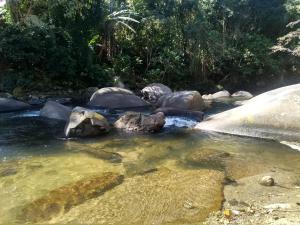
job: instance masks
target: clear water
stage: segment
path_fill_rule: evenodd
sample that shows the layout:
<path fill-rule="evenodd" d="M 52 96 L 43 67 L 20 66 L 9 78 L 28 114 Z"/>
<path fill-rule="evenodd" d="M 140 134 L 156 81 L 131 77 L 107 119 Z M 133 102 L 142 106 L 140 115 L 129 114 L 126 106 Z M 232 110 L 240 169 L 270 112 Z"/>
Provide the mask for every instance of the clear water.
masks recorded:
<path fill-rule="evenodd" d="M 273 141 L 201 132 L 186 128 L 193 126 L 196 122 L 180 118 L 167 118 L 166 126 L 162 132 L 152 135 L 136 135 L 114 132 L 102 137 L 82 140 L 78 139 L 68 140 L 64 139 L 63 132 L 64 124 L 51 122 L 38 117 L 38 111 L 27 112 L 0 114 L 0 225 L 26 224 L 18 215 L 25 206 L 33 201 L 46 195 L 50 191 L 94 175 L 98 175 L 104 172 L 114 172 L 125 176 L 125 181 L 119 186 L 97 198 L 89 200 L 65 213 L 56 217 L 49 221 L 43 221 L 39 224 L 165 224 L 195 224 L 202 221 L 210 211 L 219 209 L 222 199 L 218 191 L 210 191 L 212 186 L 222 185 L 217 174 L 222 174 L 233 179 L 254 175 L 279 168 L 296 173 L 300 172 L 300 153 L 284 145 Z M 231 154 L 222 165 L 218 160 L 203 164 L 198 164 L 187 159 L 193 154 L 207 149 L 213 149 Z M 104 151 L 117 154 L 122 158 L 122 162 L 99 157 L 98 152 Z M 200 204 L 206 201 L 210 208 L 201 208 Z M 210 175 L 210 171 L 218 171 Z"/>

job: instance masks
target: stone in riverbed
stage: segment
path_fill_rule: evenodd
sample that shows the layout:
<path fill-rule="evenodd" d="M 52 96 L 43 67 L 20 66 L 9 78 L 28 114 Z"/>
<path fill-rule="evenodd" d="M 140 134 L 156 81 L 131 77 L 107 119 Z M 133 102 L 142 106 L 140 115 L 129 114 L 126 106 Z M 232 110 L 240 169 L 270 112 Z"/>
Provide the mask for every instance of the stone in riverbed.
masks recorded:
<path fill-rule="evenodd" d="M 228 153 L 213 149 L 201 149 L 197 151 L 192 153 L 192 154 L 187 155 L 185 159 L 187 162 L 195 165 L 212 166 L 212 167 L 217 166 L 223 166 L 224 164 L 224 159 L 228 158 L 231 155 Z"/>
<path fill-rule="evenodd" d="M 24 207 L 19 218 L 21 221 L 34 222 L 40 222 L 44 221 L 49 220 L 58 215 L 68 212 L 72 207 L 83 203 L 88 200 L 99 196 L 103 194 L 107 191 L 122 183 L 124 179 L 122 175 L 117 174 L 113 173 L 105 173 L 100 176 L 84 179 L 77 182 L 73 184 L 67 185 L 49 192 L 46 196 L 40 198 L 29 204 Z"/>
<path fill-rule="evenodd" d="M 106 118 L 99 114 L 91 110 L 86 109 L 81 107 L 77 107 L 73 109 L 65 128 L 65 133 L 66 137 L 79 137 L 96 136 L 105 133 L 109 132 L 110 128 L 110 126 Z"/>
<path fill-rule="evenodd" d="M 264 186 L 274 186 L 275 184 L 275 183 L 274 179 L 270 176 L 264 176 L 260 181 L 259 183 Z"/>
<path fill-rule="evenodd" d="M 126 112 L 125 115 L 121 116 L 115 123 L 115 127 L 119 129 L 123 129 L 129 131 L 144 132 L 148 132 L 153 133 L 151 132 L 156 132 L 162 129 L 165 123 L 165 118 L 164 114 L 160 112 L 152 115 L 143 115 L 142 113 L 132 112 Z"/>
<path fill-rule="evenodd" d="M 142 99 L 135 95 L 129 90 L 121 88 L 113 87 L 109 87 L 107 88 L 103 88 L 95 92 L 92 96 L 88 104 L 89 106 L 96 107 L 100 107 L 112 109 L 125 108 L 145 107 L 149 106 L 149 103 L 148 103 Z"/>
<path fill-rule="evenodd" d="M 172 90 L 168 87 L 160 83 L 154 83 L 147 86 L 143 89 L 142 89 L 141 93 L 143 94 L 143 99 L 150 102 L 154 104 L 158 101 L 160 97 L 167 94 L 171 94 L 172 92 Z"/>
<path fill-rule="evenodd" d="M 46 118 L 59 120 L 66 121 L 68 120 L 72 110 L 71 108 L 63 105 L 54 101 L 48 101 L 41 110 L 40 112 L 40 116 Z"/>
<path fill-rule="evenodd" d="M 295 140 L 299 140 L 300 134 L 300 84 L 287 86 L 264 93 L 253 98 L 247 101 L 247 103 L 242 106 L 214 115 L 208 118 L 196 126 L 196 129 L 234 134 L 242 136 L 248 136 L 273 139 L 281 141 L 287 139 L 291 141 Z"/>
<path fill-rule="evenodd" d="M 0 113 L 3 112 L 10 112 L 24 110 L 29 109 L 31 106 L 29 104 L 18 101 L 11 98 L 0 98 Z"/>
<path fill-rule="evenodd" d="M 202 111 L 205 107 L 205 105 L 203 100 L 199 92 L 195 91 L 182 91 L 180 92 L 175 92 L 170 94 L 164 95 L 160 97 L 157 103 L 158 108 L 159 107 L 163 107 L 174 108 L 183 110 Z"/>

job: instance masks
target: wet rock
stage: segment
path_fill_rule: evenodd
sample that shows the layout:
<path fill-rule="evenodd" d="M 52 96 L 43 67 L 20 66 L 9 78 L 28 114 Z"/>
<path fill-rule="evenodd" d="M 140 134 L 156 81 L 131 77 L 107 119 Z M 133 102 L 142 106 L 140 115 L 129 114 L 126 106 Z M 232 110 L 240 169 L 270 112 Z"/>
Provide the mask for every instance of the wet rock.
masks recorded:
<path fill-rule="evenodd" d="M 29 104 L 15 100 L 11 98 L 0 98 L 0 113 L 4 112 L 8 112 L 24 110 L 29 109 L 31 106 Z"/>
<path fill-rule="evenodd" d="M 15 168 L 7 168 L 0 170 L 0 177 L 5 177 L 14 175 L 18 173 L 18 170 Z"/>
<path fill-rule="evenodd" d="M 124 108 L 145 107 L 149 106 L 149 103 L 148 103 L 142 99 L 135 95 L 129 90 L 121 88 L 114 87 L 110 87 L 108 88 L 103 88 L 95 92 L 92 96 L 88 104 L 89 106 L 98 107 L 102 107 L 112 109 Z"/>
<path fill-rule="evenodd" d="M 195 91 L 183 91 L 179 92 L 175 92 L 170 94 L 164 95 L 160 97 L 157 103 L 158 108 L 159 107 L 165 108 L 172 108 L 184 110 L 199 111 L 204 110 L 205 106 L 204 102 L 199 92 Z"/>
<path fill-rule="evenodd" d="M 275 183 L 274 179 L 270 176 L 264 176 L 260 181 L 259 183 L 264 186 L 274 186 L 275 184 Z"/>
<path fill-rule="evenodd" d="M 97 158 L 109 161 L 115 163 L 121 163 L 122 161 L 122 157 L 121 155 L 117 153 L 109 152 L 102 150 L 100 150 L 92 148 L 88 148 L 83 151 Z"/>
<path fill-rule="evenodd" d="M 235 97 L 249 99 L 253 98 L 253 95 L 250 93 L 246 91 L 238 91 L 234 93 L 230 96 Z"/>
<path fill-rule="evenodd" d="M 41 108 L 40 115 L 41 117 L 45 117 L 46 118 L 59 120 L 66 121 L 69 119 L 72 110 L 71 108 L 58 103 L 53 101 L 48 101 L 42 109 Z"/>
<path fill-rule="evenodd" d="M 166 116 L 170 116 L 185 117 L 193 119 L 199 122 L 203 120 L 204 114 L 203 112 L 199 111 L 184 110 L 180 109 L 172 108 L 164 107 L 166 108 L 159 108 L 154 111 L 154 113 L 162 112 Z"/>
<path fill-rule="evenodd" d="M 157 102 L 160 97 L 167 94 L 171 94 L 172 92 L 172 90 L 168 87 L 160 83 L 154 83 L 147 86 L 143 89 L 141 91 L 142 94 L 144 99 L 154 104 Z"/>
<path fill-rule="evenodd" d="M 143 115 L 142 113 L 132 112 L 126 112 L 123 116 L 114 123 L 115 127 L 119 129 L 123 129 L 128 131 L 147 132 L 156 132 L 162 129 L 165 123 L 165 118 L 164 114 L 160 112 L 152 115 Z"/>
<path fill-rule="evenodd" d="M 99 176 L 81 180 L 73 184 L 68 185 L 57 189 L 50 192 L 45 196 L 25 206 L 22 210 L 22 212 L 19 218 L 21 221 L 36 222 L 40 222 L 44 221 L 49 220 L 58 215 L 68 212 L 71 208 L 75 206 L 83 203 L 88 200 L 99 196 L 123 182 L 123 176 L 118 174 L 112 173 L 105 173 Z"/>
<path fill-rule="evenodd" d="M 224 160 L 230 156 L 230 154 L 228 153 L 213 149 L 201 149 L 197 151 L 187 155 L 185 159 L 187 162 L 193 164 L 198 165 L 215 166 L 222 165 Z"/>
<path fill-rule="evenodd" d="M 256 137 L 280 140 L 289 139 L 294 139 L 298 140 L 300 136 L 299 127 L 300 129 L 300 106 L 299 102 L 300 96 L 300 84 L 297 84 L 273 90 L 257 96 L 249 100 L 245 105 L 217 114 L 200 123 L 196 127 L 196 129 L 206 130 L 239 135 Z"/>
<path fill-rule="evenodd" d="M 173 171 L 163 168 L 156 172 L 128 178 L 119 186 L 96 199 L 72 209 L 72 210 L 57 221 L 58 224 L 64 224 L 67 220 L 71 224 L 94 224 L 127 225 L 138 224 L 149 225 L 153 224 L 157 225 L 172 224 L 196 224 L 200 223 L 213 211 L 219 210 L 222 204 L 223 199 L 222 188 L 222 182 L 224 175 L 222 172 L 213 170 L 195 170 Z"/>
<path fill-rule="evenodd" d="M 90 110 L 81 107 L 77 107 L 73 109 L 65 128 L 65 133 L 66 137 L 80 137 L 95 136 L 103 134 L 109 132 L 110 128 L 110 126 L 108 122 L 105 117 L 104 117 L 100 114 Z"/>

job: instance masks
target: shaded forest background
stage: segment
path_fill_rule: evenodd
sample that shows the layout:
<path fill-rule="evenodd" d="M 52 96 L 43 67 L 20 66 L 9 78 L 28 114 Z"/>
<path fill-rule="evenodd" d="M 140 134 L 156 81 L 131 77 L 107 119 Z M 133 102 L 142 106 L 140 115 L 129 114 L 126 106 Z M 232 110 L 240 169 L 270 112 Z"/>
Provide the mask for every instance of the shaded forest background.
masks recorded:
<path fill-rule="evenodd" d="M 224 88 L 230 91 L 241 89 L 257 91 L 264 90 L 300 81 L 299 63 L 300 51 L 300 0 L 152 0 L 11 0 L 7 0 L 5 6 L 0 9 L 0 91 L 12 91 L 17 88 L 28 90 L 45 90 L 58 88 L 84 88 L 90 86 L 109 86 L 118 80 L 122 80 L 128 88 L 135 90 L 153 82 L 161 82 L 175 89 L 195 89 L 204 94 Z"/>

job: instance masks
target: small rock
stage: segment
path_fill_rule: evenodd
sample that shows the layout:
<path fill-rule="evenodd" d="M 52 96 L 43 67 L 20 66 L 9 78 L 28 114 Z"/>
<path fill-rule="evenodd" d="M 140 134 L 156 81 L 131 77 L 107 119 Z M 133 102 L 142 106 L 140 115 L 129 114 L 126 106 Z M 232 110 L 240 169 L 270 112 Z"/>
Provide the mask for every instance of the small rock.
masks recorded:
<path fill-rule="evenodd" d="M 82 137 L 95 136 L 106 133 L 110 131 L 110 126 L 108 122 L 104 116 L 91 110 L 80 107 L 77 107 L 73 109 L 65 128 L 65 136 L 68 137 Z"/>
<path fill-rule="evenodd" d="M 134 132 L 132 131 L 139 132 L 151 132 L 149 133 L 157 132 L 162 129 L 165 123 L 165 117 L 163 113 L 161 112 L 151 115 L 145 115 L 141 113 L 133 112 L 127 112 L 117 120 L 114 124 L 116 128 L 124 130 Z"/>
<path fill-rule="evenodd" d="M 275 185 L 275 181 L 274 180 L 271 176 L 266 176 L 262 178 L 259 183 L 264 186 L 274 186 Z"/>

